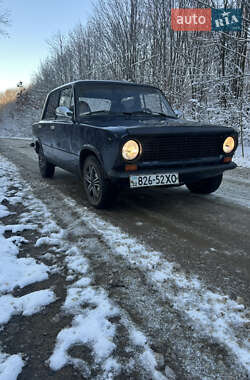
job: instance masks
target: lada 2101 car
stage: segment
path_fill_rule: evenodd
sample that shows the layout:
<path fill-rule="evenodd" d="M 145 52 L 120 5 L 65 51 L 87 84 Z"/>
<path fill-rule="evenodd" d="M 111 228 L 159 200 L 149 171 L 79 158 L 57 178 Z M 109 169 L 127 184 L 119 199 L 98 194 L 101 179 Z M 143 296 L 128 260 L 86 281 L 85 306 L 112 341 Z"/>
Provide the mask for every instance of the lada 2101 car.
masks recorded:
<path fill-rule="evenodd" d="M 238 133 L 232 128 L 178 119 L 161 90 L 150 85 L 144 85 L 121 81 L 103 81 L 79 80 L 59 87 L 49 93 L 44 106 L 41 121 L 33 124 L 34 146 L 39 158 L 39 166 L 42 177 L 52 177 L 56 166 L 80 175 L 89 203 L 97 208 L 107 207 L 112 201 L 116 192 L 123 186 L 128 186 L 132 189 L 153 186 L 175 186 L 186 185 L 190 191 L 203 194 L 214 192 L 221 185 L 223 171 L 237 167 L 232 160 L 238 141 Z"/>

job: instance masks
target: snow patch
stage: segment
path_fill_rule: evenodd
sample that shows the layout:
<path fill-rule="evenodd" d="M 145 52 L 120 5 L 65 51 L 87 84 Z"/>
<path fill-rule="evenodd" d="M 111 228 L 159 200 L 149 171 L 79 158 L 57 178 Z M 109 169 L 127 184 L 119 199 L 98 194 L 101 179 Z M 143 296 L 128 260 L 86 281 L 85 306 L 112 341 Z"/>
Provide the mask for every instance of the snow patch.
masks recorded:
<path fill-rule="evenodd" d="M 139 355 L 139 359 L 140 361 L 142 366 L 152 375 L 152 379 L 159 380 L 166 380 L 166 377 L 160 372 L 155 369 L 158 367 L 158 364 L 154 353 L 147 342 L 147 339 L 145 335 L 140 331 L 134 328 L 130 328 L 130 338 L 133 343 L 138 346 L 142 346 L 143 352 Z"/>
<path fill-rule="evenodd" d="M 95 362 L 100 365 L 107 376 L 111 373 L 119 373 L 120 369 L 120 365 L 111 355 L 116 346 L 113 341 L 116 330 L 115 325 L 110 322 L 109 318 L 119 314 L 119 309 L 111 303 L 104 289 L 91 286 L 91 278 L 85 276 L 89 268 L 87 260 L 82 253 L 77 247 L 73 247 L 66 252 L 65 261 L 70 271 L 82 274 L 82 277 L 68 288 L 67 295 L 63 308 L 66 313 L 74 316 L 71 327 L 63 329 L 58 335 L 55 348 L 53 353 L 49 359 L 50 368 L 56 371 L 68 364 L 80 367 L 83 374 L 90 376 L 88 364 L 79 359 L 77 361 L 68 354 L 69 348 L 74 345 L 86 345 L 92 349 Z"/>
<path fill-rule="evenodd" d="M 16 380 L 17 376 L 21 373 L 22 369 L 25 364 L 20 354 L 10 355 L 4 354 L 0 352 L 0 380 Z"/>
<path fill-rule="evenodd" d="M 0 205 L 0 218 L 6 217 L 6 216 L 10 215 L 10 213 L 7 208 L 7 207 L 1 204 Z"/>
<path fill-rule="evenodd" d="M 0 297 L 0 324 L 6 324 L 10 320 L 12 316 L 20 314 L 24 316 L 29 316 L 36 313 L 40 312 L 43 308 L 45 306 L 55 301 L 56 297 L 53 291 L 49 289 L 45 289 L 47 290 L 42 290 L 34 292 L 18 298 L 16 298 L 11 295 L 4 295 Z"/>
<path fill-rule="evenodd" d="M 112 323 L 108 321 L 109 317 L 116 315 L 118 311 L 115 307 L 111 305 L 107 297 L 103 291 L 97 291 L 88 287 L 80 293 L 78 293 L 79 288 L 77 289 L 69 289 L 67 297 L 64 307 L 65 311 L 80 313 L 80 305 L 84 306 L 85 303 L 90 302 L 94 309 L 87 307 L 86 310 L 74 317 L 71 327 L 63 329 L 58 335 L 55 349 L 49 360 L 51 369 L 57 370 L 61 368 L 72 361 L 67 352 L 70 347 L 77 344 L 86 345 L 92 348 L 95 355 L 95 361 L 98 363 L 105 361 L 112 353 L 115 347 L 113 340 L 115 333 L 115 327 Z"/>
<path fill-rule="evenodd" d="M 14 288 L 19 287 L 21 288 L 35 282 L 46 280 L 48 277 L 49 267 L 42 263 L 38 264 L 33 258 L 17 258 L 19 251 L 18 246 L 12 241 L 14 237 L 6 239 L 1 233 L 5 230 L 1 228 L 0 231 L 0 254 L 1 252 L 0 261 L 1 262 L 0 269 L 0 294 L 12 291 Z"/>

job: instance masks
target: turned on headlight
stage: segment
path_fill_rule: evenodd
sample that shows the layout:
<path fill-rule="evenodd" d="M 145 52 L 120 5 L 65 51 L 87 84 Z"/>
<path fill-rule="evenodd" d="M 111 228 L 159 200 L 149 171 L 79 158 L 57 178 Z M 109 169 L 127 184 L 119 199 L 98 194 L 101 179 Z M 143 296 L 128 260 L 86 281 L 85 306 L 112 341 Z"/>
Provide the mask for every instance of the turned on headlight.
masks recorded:
<path fill-rule="evenodd" d="M 137 158 L 141 152 L 141 147 L 139 143 L 137 141 L 133 140 L 128 140 L 123 146 L 122 151 L 122 155 L 125 160 L 129 161 L 133 160 Z"/>
<path fill-rule="evenodd" d="M 226 153 L 231 153 L 233 150 L 235 146 L 235 141 L 233 137 L 230 136 L 226 138 L 223 144 L 223 151 Z"/>

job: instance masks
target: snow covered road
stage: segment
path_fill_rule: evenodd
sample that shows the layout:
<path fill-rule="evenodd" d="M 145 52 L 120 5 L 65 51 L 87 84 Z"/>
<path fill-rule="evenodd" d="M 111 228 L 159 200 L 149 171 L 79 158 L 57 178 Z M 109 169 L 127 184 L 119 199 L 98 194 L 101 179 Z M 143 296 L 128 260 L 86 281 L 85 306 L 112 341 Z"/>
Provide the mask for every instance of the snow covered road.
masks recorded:
<path fill-rule="evenodd" d="M 240 169 L 225 175 L 224 185 L 215 195 L 204 197 L 192 195 L 184 189 L 163 189 L 122 194 L 114 210 L 97 212 L 88 208 L 77 179 L 58 169 L 54 181 L 40 180 L 34 154 L 26 141 L 16 140 L 9 141 L 1 139 L 0 144 L 0 176 L 1 180 L 0 209 L 0 264 L 0 380 L 20 379 L 36 378 L 75 379 L 233 379 L 248 379 L 250 372 L 250 243 L 248 238 L 250 210 L 250 170 Z M 10 367 L 16 369 L 9 378 Z M 5 157 L 15 163 L 16 168 Z"/>

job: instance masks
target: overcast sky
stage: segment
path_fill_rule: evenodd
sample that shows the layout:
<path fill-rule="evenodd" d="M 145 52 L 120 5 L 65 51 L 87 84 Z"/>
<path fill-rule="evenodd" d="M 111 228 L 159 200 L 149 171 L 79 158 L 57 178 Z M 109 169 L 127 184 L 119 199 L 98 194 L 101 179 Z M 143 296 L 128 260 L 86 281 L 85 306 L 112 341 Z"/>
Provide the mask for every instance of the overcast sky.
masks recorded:
<path fill-rule="evenodd" d="M 48 54 L 49 50 L 46 40 L 51 39 L 58 31 L 67 32 L 80 22 L 86 23 L 92 12 L 91 0 L 73 0 L 69 1 L 63 0 L 2 0 L 1 7 L 10 10 L 11 26 L 5 29 L 9 34 L 8 38 L 0 36 L 0 93 L 8 88 L 16 87 L 17 82 L 22 80 L 27 87 L 34 71 L 39 67 L 39 62 L 45 58 Z"/>

